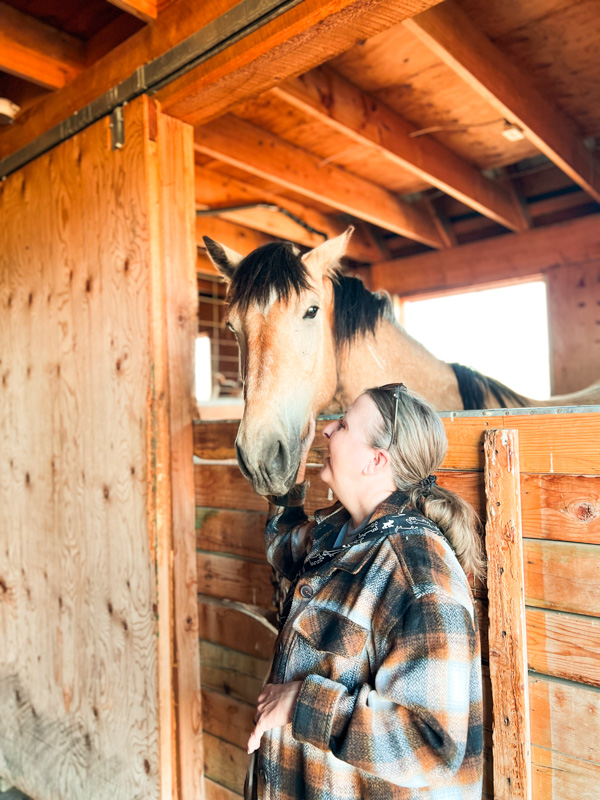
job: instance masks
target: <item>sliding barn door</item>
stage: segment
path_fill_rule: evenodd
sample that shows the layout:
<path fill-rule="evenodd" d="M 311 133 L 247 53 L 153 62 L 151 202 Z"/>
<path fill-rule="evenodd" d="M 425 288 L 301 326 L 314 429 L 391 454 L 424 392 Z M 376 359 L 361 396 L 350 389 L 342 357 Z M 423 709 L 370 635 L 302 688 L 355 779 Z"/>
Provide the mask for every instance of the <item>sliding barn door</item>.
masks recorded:
<path fill-rule="evenodd" d="M 201 797 L 202 787 L 194 534 L 194 500 L 191 407 L 194 334 L 196 327 L 192 128 L 162 115 L 156 103 L 143 97 L 124 108 L 122 133 L 105 118 L 13 174 L 0 187 L 0 777 L 38 800 L 143 800 Z"/>

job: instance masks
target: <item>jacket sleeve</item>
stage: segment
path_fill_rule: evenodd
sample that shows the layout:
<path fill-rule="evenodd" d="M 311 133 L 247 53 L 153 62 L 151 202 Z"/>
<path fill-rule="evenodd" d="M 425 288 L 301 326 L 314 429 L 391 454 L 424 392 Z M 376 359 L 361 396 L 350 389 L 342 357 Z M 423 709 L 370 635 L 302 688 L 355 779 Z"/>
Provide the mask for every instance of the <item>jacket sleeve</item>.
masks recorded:
<path fill-rule="evenodd" d="M 284 496 L 269 496 L 269 511 L 265 534 L 265 543 L 267 558 L 270 564 L 289 580 L 293 579 L 310 546 L 310 532 L 314 524 L 305 513 L 303 505 L 306 492 L 306 484 L 297 484 Z"/>
<path fill-rule="evenodd" d="M 312 673 L 303 682 L 293 716 L 292 733 L 296 739 L 330 751 L 338 758 L 377 777 L 403 787 L 423 787 L 435 780 L 449 779 L 461 766 L 466 749 L 471 704 L 480 702 L 480 689 L 471 690 L 478 666 L 475 622 L 466 608 L 443 591 L 412 599 L 407 612 L 388 634 L 385 658 L 374 676 L 373 685 L 363 684 L 351 695 L 343 684 Z"/>

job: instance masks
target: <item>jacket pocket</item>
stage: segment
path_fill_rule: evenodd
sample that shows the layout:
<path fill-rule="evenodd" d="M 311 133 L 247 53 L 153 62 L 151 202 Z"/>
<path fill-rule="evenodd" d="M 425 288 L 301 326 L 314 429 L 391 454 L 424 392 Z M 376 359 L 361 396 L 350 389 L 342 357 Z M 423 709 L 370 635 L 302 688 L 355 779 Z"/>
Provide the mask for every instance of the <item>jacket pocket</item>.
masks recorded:
<path fill-rule="evenodd" d="M 346 617 L 332 610 L 309 606 L 296 620 L 293 627 L 306 639 L 315 650 L 329 653 L 348 658 L 356 657 L 364 650 L 370 631 Z"/>

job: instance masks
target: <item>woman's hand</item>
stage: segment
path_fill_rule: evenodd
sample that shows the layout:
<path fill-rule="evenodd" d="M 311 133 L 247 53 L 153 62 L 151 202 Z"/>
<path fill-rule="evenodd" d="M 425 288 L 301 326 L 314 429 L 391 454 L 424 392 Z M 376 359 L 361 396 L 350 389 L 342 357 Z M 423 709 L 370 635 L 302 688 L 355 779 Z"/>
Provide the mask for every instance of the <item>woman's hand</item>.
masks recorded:
<path fill-rule="evenodd" d="M 249 754 L 258 749 L 262 735 L 266 731 L 292 722 L 296 702 L 303 681 L 295 681 L 282 684 L 266 684 L 257 700 L 257 712 L 254 718 L 255 727 L 250 736 L 246 749 Z"/>
<path fill-rule="evenodd" d="M 296 479 L 296 484 L 304 483 L 306 466 L 310 449 L 315 436 L 316 428 L 316 423 L 314 415 L 311 413 L 308 424 L 307 434 L 302 441 L 302 446 L 300 464 Z"/>

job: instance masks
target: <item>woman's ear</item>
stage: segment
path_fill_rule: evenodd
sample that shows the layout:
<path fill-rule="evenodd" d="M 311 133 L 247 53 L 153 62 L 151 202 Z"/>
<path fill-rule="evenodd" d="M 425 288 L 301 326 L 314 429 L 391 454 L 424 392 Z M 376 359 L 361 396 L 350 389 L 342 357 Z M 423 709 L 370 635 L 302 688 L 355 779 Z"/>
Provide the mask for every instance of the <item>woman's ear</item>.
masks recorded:
<path fill-rule="evenodd" d="M 390 463 L 390 457 L 388 451 L 381 449 L 375 449 L 371 457 L 363 469 L 363 474 L 368 475 L 375 475 L 380 473 L 385 470 Z"/>

